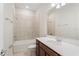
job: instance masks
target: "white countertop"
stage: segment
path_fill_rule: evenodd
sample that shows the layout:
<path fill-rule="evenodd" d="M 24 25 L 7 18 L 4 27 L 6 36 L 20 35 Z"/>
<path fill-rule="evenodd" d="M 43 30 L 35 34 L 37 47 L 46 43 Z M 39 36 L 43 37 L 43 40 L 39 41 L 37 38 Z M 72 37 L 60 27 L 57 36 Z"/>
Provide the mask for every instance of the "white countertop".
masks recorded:
<path fill-rule="evenodd" d="M 40 41 L 43 43 L 47 46 L 52 49 L 58 53 L 63 56 L 79 56 L 79 46 L 74 45 L 63 41 L 56 41 L 55 37 L 41 37 L 36 39 Z"/>

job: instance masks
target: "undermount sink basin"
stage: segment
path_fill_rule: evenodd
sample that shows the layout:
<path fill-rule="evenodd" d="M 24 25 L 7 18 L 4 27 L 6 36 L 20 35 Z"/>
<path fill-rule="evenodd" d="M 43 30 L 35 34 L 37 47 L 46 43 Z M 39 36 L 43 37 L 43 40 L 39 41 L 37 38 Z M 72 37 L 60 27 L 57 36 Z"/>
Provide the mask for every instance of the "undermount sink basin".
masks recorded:
<path fill-rule="evenodd" d="M 51 43 L 52 42 L 56 42 L 58 40 L 54 39 L 50 39 L 45 42 Z"/>
<path fill-rule="evenodd" d="M 45 42 L 52 44 L 53 43 L 54 44 L 58 44 L 62 42 L 62 40 L 56 39 L 49 39 Z"/>

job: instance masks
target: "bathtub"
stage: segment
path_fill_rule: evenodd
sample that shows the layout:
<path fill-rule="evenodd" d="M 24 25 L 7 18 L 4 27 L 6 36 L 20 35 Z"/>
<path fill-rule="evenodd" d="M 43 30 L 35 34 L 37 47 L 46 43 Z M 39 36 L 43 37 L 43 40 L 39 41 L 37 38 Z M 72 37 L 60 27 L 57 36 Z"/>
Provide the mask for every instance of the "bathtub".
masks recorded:
<path fill-rule="evenodd" d="M 16 55 L 21 56 L 35 56 L 36 43 L 36 40 L 34 39 L 30 39 L 32 40 L 25 40 L 15 41 L 13 45 L 14 47 L 13 51 L 15 56 L 18 56 Z"/>

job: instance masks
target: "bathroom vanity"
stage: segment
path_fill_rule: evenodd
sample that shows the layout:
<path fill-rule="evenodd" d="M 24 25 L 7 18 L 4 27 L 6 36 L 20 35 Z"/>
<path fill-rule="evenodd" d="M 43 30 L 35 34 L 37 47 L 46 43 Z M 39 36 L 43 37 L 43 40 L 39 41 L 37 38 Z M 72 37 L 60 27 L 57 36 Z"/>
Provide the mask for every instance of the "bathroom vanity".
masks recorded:
<path fill-rule="evenodd" d="M 55 51 L 50 48 L 38 40 L 36 40 L 36 55 L 39 56 L 60 56 L 60 54 L 59 54 Z"/>
<path fill-rule="evenodd" d="M 79 56 L 79 46 L 72 44 L 71 44 L 67 42 L 61 41 L 57 41 L 56 38 L 52 37 L 53 38 L 45 37 L 39 37 L 41 38 L 37 38 L 36 41 L 36 55 L 39 56 Z"/>

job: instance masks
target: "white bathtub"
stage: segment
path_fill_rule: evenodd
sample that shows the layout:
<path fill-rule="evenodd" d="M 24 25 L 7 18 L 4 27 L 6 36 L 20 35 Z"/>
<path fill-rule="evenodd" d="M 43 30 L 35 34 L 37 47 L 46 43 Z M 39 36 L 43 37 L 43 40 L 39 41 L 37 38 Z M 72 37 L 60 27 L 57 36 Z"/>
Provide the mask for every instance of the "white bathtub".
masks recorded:
<path fill-rule="evenodd" d="M 36 42 L 36 40 L 32 39 L 30 40 L 25 40 L 15 41 L 14 46 L 13 44 L 14 48 L 14 54 L 17 55 L 17 54 L 20 55 L 24 55 L 22 56 L 26 55 L 25 56 L 35 55 Z"/>

